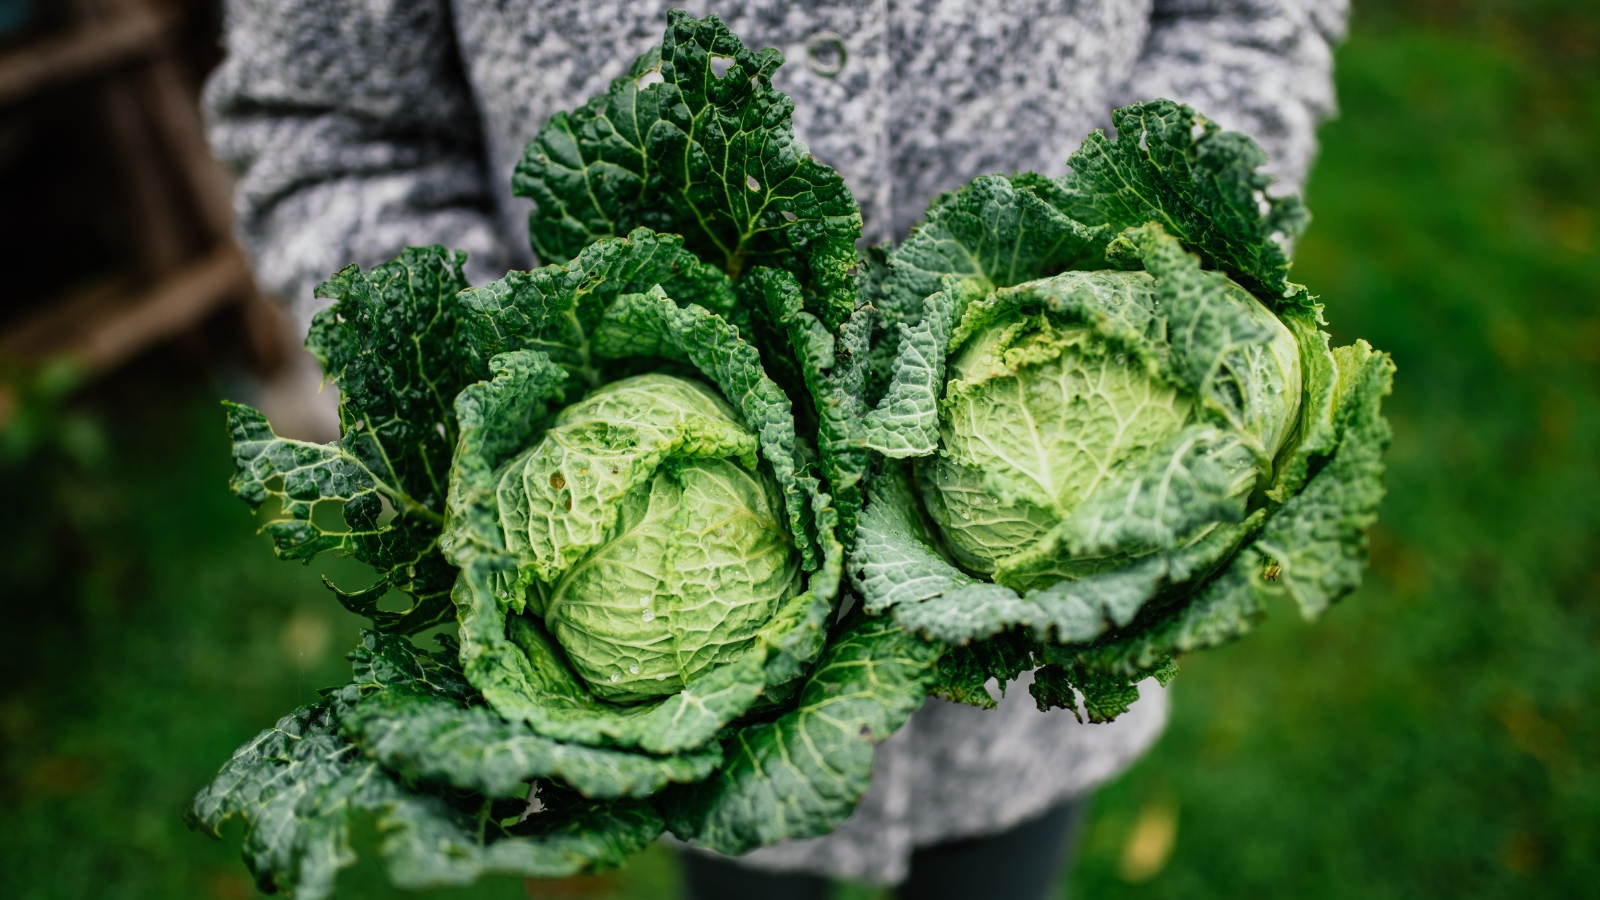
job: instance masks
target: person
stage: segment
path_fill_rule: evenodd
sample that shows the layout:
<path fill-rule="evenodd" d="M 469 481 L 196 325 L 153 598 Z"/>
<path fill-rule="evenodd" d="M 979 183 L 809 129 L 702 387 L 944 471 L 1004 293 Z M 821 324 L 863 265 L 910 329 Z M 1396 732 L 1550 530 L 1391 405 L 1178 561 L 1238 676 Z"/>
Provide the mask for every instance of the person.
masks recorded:
<path fill-rule="evenodd" d="M 510 195 L 511 168 L 548 117 L 605 90 L 664 30 L 667 1 L 649 0 L 225 0 L 227 58 L 207 85 L 205 99 L 215 151 L 237 171 L 237 226 L 265 287 L 287 299 L 302 334 L 317 307 L 313 285 L 351 262 L 372 266 L 409 245 L 437 243 L 469 251 L 468 276 L 476 284 L 537 263 L 520 235 L 529 204 Z M 1267 149 L 1280 191 L 1299 190 L 1315 151 L 1315 126 L 1335 111 L 1330 56 L 1345 27 L 1348 0 L 697 0 L 693 14 L 717 13 L 750 48 L 777 47 L 789 61 L 772 80 L 795 99 L 795 128 L 814 156 L 839 171 L 861 204 L 867 241 L 903 240 L 932 199 L 982 173 L 1026 170 L 1059 176 L 1076 144 L 1122 103 L 1164 97 L 1189 104 L 1222 126 L 1251 134 Z M 822 897 L 831 878 L 901 885 L 901 897 L 1042 897 L 1052 889 L 1088 792 L 1132 763 L 1158 737 L 1167 716 L 1165 692 L 1146 681 L 1132 710 L 1110 725 L 1081 725 L 1067 711 L 1037 712 L 1022 676 L 991 711 L 931 700 L 875 754 L 872 786 L 854 816 L 832 835 L 763 848 L 735 861 L 686 853 L 687 886 L 696 899 Z"/>

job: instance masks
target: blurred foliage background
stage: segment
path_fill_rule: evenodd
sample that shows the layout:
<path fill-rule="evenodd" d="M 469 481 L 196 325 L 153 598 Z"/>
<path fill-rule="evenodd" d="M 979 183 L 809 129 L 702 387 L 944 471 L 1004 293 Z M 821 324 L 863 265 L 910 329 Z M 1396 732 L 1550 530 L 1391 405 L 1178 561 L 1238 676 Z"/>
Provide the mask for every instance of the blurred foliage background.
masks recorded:
<path fill-rule="evenodd" d="M 1328 124 L 1307 199 L 1317 219 L 1299 248 L 1296 276 L 1323 296 L 1337 341 L 1366 337 L 1398 361 L 1388 499 L 1372 538 L 1373 567 L 1365 587 L 1312 627 L 1282 609 L 1250 640 L 1183 661 L 1170 729 L 1150 756 L 1099 794 L 1068 887 L 1079 898 L 1581 897 L 1600 885 L 1600 301 L 1600 12 L 1577 0 L 1358 2 L 1351 38 L 1337 55 L 1342 117 Z M 235 747 L 322 686 L 344 681 L 358 623 L 320 588 L 319 575 L 359 584 L 359 566 L 278 564 L 245 507 L 225 491 L 229 462 L 218 396 L 239 393 L 242 380 L 180 348 L 149 354 L 117 376 L 77 390 L 71 371 L 45 370 L 14 383 L 0 455 L 0 831 L 0 896 L 15 898 L 244 898 L 255 894 L 233 839 L 219 842 L 184 830 L 179 810 Z M 440 897 L 670 897 L 673 860 L 656 850 L 616 874 L 527 888 L 508 879 Z M 376 866 L 358 865 L 340 884 L 347 897 L 391 897 Z"/>

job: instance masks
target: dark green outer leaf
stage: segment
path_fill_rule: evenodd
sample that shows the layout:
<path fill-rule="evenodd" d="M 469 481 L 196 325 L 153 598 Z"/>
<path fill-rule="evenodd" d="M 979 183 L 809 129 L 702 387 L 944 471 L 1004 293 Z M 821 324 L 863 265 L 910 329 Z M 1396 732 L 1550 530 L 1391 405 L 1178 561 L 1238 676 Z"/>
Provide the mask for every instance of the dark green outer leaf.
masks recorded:
<path fill-rule="evenodd" d="M 432 813 L 431 805 L 412 801 L 380 816 L 377 823 L 383 836 L 382 849 L 391 880 L 402 889 L 418 889 L 467 885 L 490 873 L 536 878 L 560 878 L 614 867 L 645 848 L 662 832 L 662 821 L 656 811 L 643 801 L 586 801 L 575 797 L 559 803 L 554 790 L 542 789 L 541 794 L 546 810 L 509 829 L 488 829 L 509 834 L 486 844 L 477 842 L 471 829 L 477 822 L 458 813 L 453 822 Z"/>
<path fill-rule="evenodd" d="M 988 640 L 949 647 L 939 660 L 931 695 L 949 701 L 993 709 L 997 707 L 997 703 L 985 687 L 990 679 L 996 680 L 1003 696 L 1006 684 L 1035 667 L 1034 650 L 1037 645 L 1019 630 L 999 634 Z"/>
<path fill-rule="evenodd" d="M 507 351 L 534 350 L 544 353 L 574 376 L 570 384 L 581 391 L 597 386 L 604 379 L 591 343 L 605 310 L 622 294 L 643 292 L 660 283 L 679 303 L 693 302 L 724 314 L 734 305 L 732 285 L 725 275 L 702 264 L 683 247 L 683 237 L 639 228 L 624 236 L 602 240 L 581 249 L 570 262 L 553 263 L 528 272 L 510 272 L 502 279 L 461 293 L 462 318 L 476 352 L 485 360 Z"/>
<path fill-rule="evenodd" d="M 665 791 L 661 802 L 670 828 L 677 837 L 725 854 L 736 855 L 783 840 L 811 837 L 832 831 L 850 815 L 868 788 L 874 746 L 886 739 L 923 703 L 934 677 L 934 667 L 942 648 L 910 636 L 887 620 L 868 618 L 858 613 L 824 654 L 798 697 L 796 708 L 772 722 L 741 727 L 725 744 L 728 762 L 711 780 Z"/>
<path fill-rule="evenodd" d="M 787 350 L 795 358 L 818 419 L 817 446 L 827 489 L 839 518 L 839 540 L 846 544 L 853 543 L 856 521 L 862 502 L 862 483 L 869 458 L 860 435 L 866 409 L 862 393 L 872 322 L 872 310 L 860 308 L 838 328 L 837 337 L 805 309 L 799 283 L 786 271 L 764 267 L 753 270 L 740 285 L 740 299 L 747 307 L 758 308 L 787 338 Z"/>
<path fill-rule="evenodd" d="M 838 174 L 812 159 L 792 129 L 793 100 L 771 87 L 771 74 L 784 62 L 777 50 L 748 51 L 715 15 L 700 20 L 674 9 L 662 45 L 646 53 L 608 91 L 574 112 L 556 114 L 527 148 L 513 178 L 513 193 L 534 199 L 538 207 L 530 216 L 530 234 L 535 252 L 547 263 L 571 258 L 588 243 L 642 226 L 684 234 L 690 251 L 736 278 L 753 266 L 768 265 L 788 270 L 802 282 L 810 309 L 834 329 L 856 309 L 852 274 L 861 227 L 859 208 Z M 713 56 L 733 60 L 720 79 L 712 69 Z M 640 89 L 640 78 L 657 71 L 663 80 Z"/>
<path fill-rule="evenodd" d="M 459 390 L 479 377 L 479 361 L 460 338 L 456 294 L 468 286 L 461 269 L 467 254 L 436 247 L 405 249 L 397 259 L 364 272 L 352 265 L 317 287 L 317 296 L 335 301 L 314 318 L 306 345 L 341 392 L 342 446 L 411 502 L 396 504 L 397 510 L 414 504 L 437 515 L 443 512 L 449 464 L 457 433 L 452 404 Z"/>
<path fill-rule="evenodd" d="M 1138 685 L 1145 677 L 1155 677 L 1163 687 L 1177 675 L 1176 662 L 1165 660 L 1153 670 L 1126 676 L 1095 671 L 1073 663 L 1051 663 L 1036 670 L 1029 690 L 1041 712 L 1054 708 L 1068 708 L 1081 723 L 1084 717 L 1078 711 L 1075 692 L 1081 692 L 1084 699 L 1084 711 L 1093 725 L 1112 721 L 1130 709 L 1140 696 Z M 1059 654 L 1052 649 L 1046 649 L 1044 656 L 1049 659 Z"/>
<path fill-rule="evenodd" d="M 411 634 L 450 617 L 448 593 L 456 573 L 439 553 L 437 542 L 443 520 L 447 473 L 458 427 L 451 405 L 458 390 L 477 378 L 478 358 L 459 332 L 455 293 L 467 285 L 460 269 L 466 255 L 436 247 L 407 249 L 396 259 L 364 273 L 352 265 L 318 287 L 318 295 L 336 301 L 315 317 L 307 344 L 341 392 L 341 440 L 331 445 L 318 445 L 278 438 L 260 413 L 238 404 L 227 404 L 236 470 L 229 487 L 254 507 L 272 497 L 282 502 L 281 515 L 264 526 L 279 558 L 308 559 L 326 550 L 352 556 L 379 569 L 379 580 L 363 591 L 334 591 L 348 609 L 371 618 L 378 627 Z M 313 521 L 312 510 L 320 502 L 342 503 L 344 529 L 324 527 Z M 416 604 L 402 613 L 379 610 L 376 603 L 392 587 L 410 595 Z M 386 501 L 395 518 L 379 525 Z"/>
<path fill-rule="evenodd" d="M 433 652 L 420 650 L 409 640 L 394 634 L 363 630 L 361 645 L 346 656 L 352 663 L 353 684 L 363 693 L 394 688 L 411 690 L 463 704 L 479 701 L 478 693 L 465 679 L 459 669 L 459 643 L 452 637 L 435 635 L 444 649 Z"/>
<path fill-rule="evenodd" d="M 1060 192 L 1049 198 L 1064 213 L 1083 222 L 1110 226 L 1112 234 L 1153 221 L 1274 306 L 1305 306 L 1311 302 L 1301 287 L 1286 281 L 1290 265 L 1286 248 L 1304 229 L 1310 218 L 1299 197 L 1270 197 L 1265 192 L 1274 178 L 1256 170 L 1268 161 L 1265 153 L 1249 136 L 1224 131 L 1189 108 L 1164 99 L 1120 108 L 1111 115 L 1119 137 L 1113 142 L 1097 129 L 1068 159 L 1072 171 L 1056 182 Z"/>
<path fill-rule="evenodd" d="M 1237 524 L 1219 526 L 1203 539 L 1189 546 L 1146 556 L 1133 563 L 1074 581 L 1066 581 L 1020 596 L 1010 588 L 981 582 L 955 587 L 922 602 L 894 606 L 893 617 L 904 627 L 929 638 L 952 643 L 990 637 L 1016 625 L 1031 628 L 1037 640 L 1076 645 L 1093 641 L 1114 627 L 1128 626 L 1145 603 L 1155 596 L 1209 575 L 1239 542 L 1260 526 L 1260 514 Z"/>
<path fill-rule="evenodd" d="M 890 275 L 880 302 L 888 324 L 914 324 L 920 320 L 923 300 L 941 288 L 946 274 L 980 283 L 980 296 L 998 288 L 1028 282 L 1075 263 L 1094 261 L 1117 230 L 1084 226 L 1037 196 L 1038 177 L 1026 173 L 1015 176 L 986 175 L 936 200 L 910 238 L 889 254 Z"/>
<path fill-rule="evenodd" d="M 407 790 L 336 734 L 330 710 L 320 703 L 294 712 L 238 750 L 216 779 L 197 795 L 186 815 L 189 824 L 217 835 L 224 821 L 236 816 L 245 820 L 244 856 L 263 891 L 283 891 L 301 900 L 320 900 L 331 895 L 337 871 L 356 861 L 350 845 L 350 824 L 358 815 L 376 815 L 391 878 L 402 887 L 416 888 L 466 884 L 487 873 L 498 872 L 537 877 L 557 877 L 615 865 L 650 842 L 661 830 L 661 820 L 649 806 L 632 800 L 600 805 L 574 800 L 548 810 L 541 819 L 508 831 L 496 821 L 474 820 L 434 794 Z M 482 800 L 483 816 L 492 814 L 487 800 Z"/>
<path fill-rule="evenodd" d="M 478 792 L 491 797 L 519 797 L 527 794 L 527 782 L 535 778 L 558 778 L 587 797 L 646 797 L 671 781 L 684 782 L 704 779 L 721 761 L 720 748 L 713 744 L 703 749 L 664 757 L 557 742 L 533 733 L 523 723 L 508 721 L 481 704 L 482 698 L 461 673 L 454 659 L 439 659 L 416 650 L 403 638 L 367 632 L 362 647 L 352 654 L 359 694 L 338 711 L 338 731 L 391 771 L 406 778 Z"/>

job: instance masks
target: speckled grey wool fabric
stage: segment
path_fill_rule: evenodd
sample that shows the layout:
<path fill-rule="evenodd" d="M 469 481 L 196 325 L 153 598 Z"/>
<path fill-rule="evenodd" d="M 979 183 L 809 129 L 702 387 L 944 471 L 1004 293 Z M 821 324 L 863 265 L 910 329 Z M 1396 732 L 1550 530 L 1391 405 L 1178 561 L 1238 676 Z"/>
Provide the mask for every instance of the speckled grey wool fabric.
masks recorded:
<path fill-rule="evenodd" d="M 1330 47 L 1342 36 L 1348 0 L 709 0 L 226 0 L 228 58 L 206 88 L 215 150 L 236 169 L 238 226 L 264 286 L 288 299 L 303 327 L 318 307 L 311 287 L 351 261 L 369 267 L 411 244 L 440 243 L 470 251 L 469 276 L 476 284 L 535 262 L 524 239 L 528 202 L 510 196 L 510 173 L 521 151 L 550 115 L 600 92 L 663 33 L 665 9 L 682 3 L 697 14 L 716 13 L 752 47 L 777 46 L 790 61 L 773 80 L 796 100 L 796 130 L 816 157 L 839 170 L 859 200 L 870 239 L 904 238 L 931 199 L 986 172 L 1063 173 L 1069 152 L 1119 104 L 1162 96 L 1190 104 L 1222 125 L 1252 134 L 1267 149 L 1282 192 L 1298 190 L 1315 151 L 1314 127 L 1334 111 Z M 1014 685 L 996 712 L 932 701 L 877 752 L 872 787 L 855 816 L 832 836 L 770 847 L 743 858 L 752 864 L 888 883 L 902 878 L 912 847 L 1003 830 L 1112 777 L 1147 748 L 1165 722 L 1165 693 L 1147 684 L 1132 711 L 1111 725 L 1080 725 L 1066 712 L 1038 713 L 1022 685 Z"/>

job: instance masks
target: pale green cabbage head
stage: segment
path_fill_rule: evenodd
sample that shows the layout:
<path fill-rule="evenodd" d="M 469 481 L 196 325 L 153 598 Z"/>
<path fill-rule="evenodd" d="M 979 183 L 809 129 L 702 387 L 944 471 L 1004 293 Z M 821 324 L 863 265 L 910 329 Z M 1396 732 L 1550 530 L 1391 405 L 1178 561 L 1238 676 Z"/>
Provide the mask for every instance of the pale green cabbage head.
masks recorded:
<path fill-rule="evenodd" d="M 1020 589 L 1042 587 L 1124 564 L 1126 554 L 1050 555 L 1049 566 L 1006 567 L 1006 561 L 1023 558 L 1108 482 L 1167 453 L 1200 418 L 1198 396 L 1161 364 L 1164 335 L 1118 338 L 1099 322 L 1059 313 L 1075 295 L 1095 306 L 1155 312 L 1154 280 L 1147 272 L 1071 272 L 1013 288 L 987 321 L 981 321 L 952 353 L 939 409 L 940 452 L 917 460 L 917 477 L 927 508 L 953 557 L 965 568 Z M 1297 421 L 1301 391 L 1300 351 L 1295 338 L 1276 316 L 1240 286 L 1228 280 L 1224 299 L 1250 322 L 1270 331 L 1270 340 L 1242 349 L 1224 389 L 1235 402 L 1243 430 L 1257 445 L 1256 464 L 1231 473 L 1231 497 L 1243 509 L 1264 465 L 1268 467 Z"/>
<path fill-rule="evenodd" d="M 548 629 L 595 697 L 625 703 L 678 692 L 701 671 L 739 658 L 783 602 L 801 591 L 801 570 L 776 482 L 756 455 L 756 438 L 722 399 L 695 381 L 652 373 L 607 384 L 561 412 L 541 440 L 504 470 L 499 485 L 501 516 L 514 548 L 542 558 L 544 577 L 530 586 Z"/>

